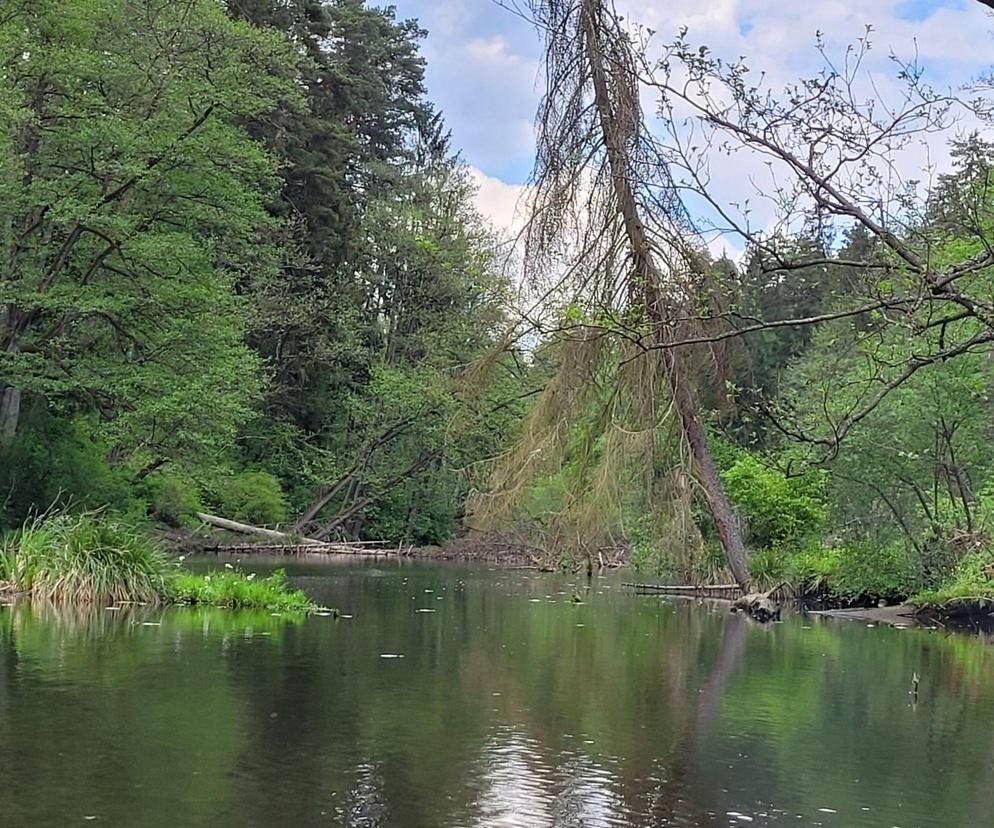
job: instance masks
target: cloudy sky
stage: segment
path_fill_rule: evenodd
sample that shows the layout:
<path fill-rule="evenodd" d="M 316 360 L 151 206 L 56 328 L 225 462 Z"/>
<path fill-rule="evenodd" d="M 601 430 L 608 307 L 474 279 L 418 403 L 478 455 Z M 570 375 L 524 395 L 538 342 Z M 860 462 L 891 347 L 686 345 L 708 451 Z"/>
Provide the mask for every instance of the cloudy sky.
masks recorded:
<path fill-rule="evenodd" d="M 691 42 L 708 44 L 716 55 L 734 58 L 744 55 L 754 70 L 764 70 L 773 81 L 797 78 L 817 64 L 813 48 L 816 32 L 823 33 L 830 51 L 842 56 L 846 46 L 872 25 L 873 62 L 871 71 L 893 75 L 888 53 L 907 59 L 917 56 L 933 86 L 954 88 L 994 66 L 994 19 L 977 0 L 760 0 L 618 0 L 618 7 L 634 21 L 656 30 L 657 43 L 671 40 L 681 26 L 688 26 Z M 514 204 L 530 171 L 534 150 L 533 121 L 539 93 L 540 40 L 529 23 L 491 0 L 394 0 L 399 17 L 415 17 L 430 34 L 422 47 L 428 62 L 429 95 L 443 111 L 458 146 L 480 184 L 479 207 L 498 225 L 508 226 L 512 219 Z"/>

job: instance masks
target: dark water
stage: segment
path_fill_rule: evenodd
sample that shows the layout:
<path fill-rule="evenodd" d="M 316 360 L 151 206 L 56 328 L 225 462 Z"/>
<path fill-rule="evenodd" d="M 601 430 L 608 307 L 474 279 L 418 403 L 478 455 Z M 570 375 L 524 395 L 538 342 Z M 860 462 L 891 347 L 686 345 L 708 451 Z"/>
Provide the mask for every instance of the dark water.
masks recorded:
<path fill-rule="evenodd" d="M 764 825 L 869 827 L 994 826 L 994 648 L 984 639 L 913 630 L 869 629 L 862 623 L 797 619 L 763 627 L 714 607 L 631 596 L 616 579 L 597 579 L 580 606 L 567 601 L 576 582 L 532 574 L 378 564 L 371 566 L 298 569 L 299 582 L 321 602 L 340 607 L 352 618 L 315 617 L 297 625 L 264 613 L 181 610 L 91 613 L 87 618 L 20 606 L 0 609 L 0 825 L 7 826 L 442 826 Z M 913 706 L 908 690 L 913 672 L 921 676 L 920 698 Z"/>

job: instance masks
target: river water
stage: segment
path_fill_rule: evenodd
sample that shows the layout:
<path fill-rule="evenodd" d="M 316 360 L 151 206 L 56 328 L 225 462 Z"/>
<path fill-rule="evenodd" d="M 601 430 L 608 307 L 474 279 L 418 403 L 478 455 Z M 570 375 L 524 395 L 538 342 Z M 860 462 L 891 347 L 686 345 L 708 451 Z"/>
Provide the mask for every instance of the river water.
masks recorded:
<path fill-rule="evenodd" d="M 633 596 L 616 576 L 579 580 L 539 574 L 376 562 L 361 566 L 290 566 L 292 578 L 321 603 L 341 608 L 346 618 L 313 617 L 298 624 L 270 614 L 172 608 L 74 613 L 21 606 L 0 608 L 0 825 L 7 826 L 356 826 L 787 826 L 982 828 L 994 825 L 994 646 L 983 638 L 799 617 L 763 627 L 718 605 Z M 921 677 L 917 702 L 909 693 L 913 673 Z"/>

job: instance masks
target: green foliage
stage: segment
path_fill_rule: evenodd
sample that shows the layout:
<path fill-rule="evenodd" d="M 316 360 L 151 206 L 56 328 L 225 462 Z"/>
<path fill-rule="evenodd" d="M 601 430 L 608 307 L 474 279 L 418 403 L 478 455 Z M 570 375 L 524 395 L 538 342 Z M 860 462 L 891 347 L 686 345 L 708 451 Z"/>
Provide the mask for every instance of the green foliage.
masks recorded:
<path fill-rule="evenodd" d="M 57 511 L 29 520 L 22 528 L 8 535 L 0 548 L 0 578 L 8 589 L 43 601 L 79 605 L 125 602 L 152 603 L 170 602 L 237 608 L 252 608 L 294 613 L 307 613 L 317 608 L 303 592 L 289 589 L 284 571 L 278 570 L 266 579 L 234 570 L 218 570 L 203 574 L 181 571 L 171 564 L 144 535 L 108 515 L 94 512 L 73 513 Z"/>
<path fill-rule="evenodd" d="M 503 323 L 504 282 L 494 272 L 492 235 L 473 207 L 473 182 L 425 95 L 418 24 L 356 0 L 273 2 L 82 0 L 65 7 L 50 0 L 16 0 L 0 19 L 0 254 L 0 395 L 15 394 L 21 406 L 5 407 L 0 446 L 0 526 L 13 526 L 60 498 L 180 526 L 198 506 L 197 486 L 230 517 L 261 523 L 282 522 L 350 469 L 354 480 L 320 517 L 360 504 L 337 533 L 422 543 L 443 541 L 455 531 L 470 482 L 459 471 L 498 451 L 521 407 L 505 403 L 521 392 L 514 379 L 482 382 L 464 396 L 459 373 L 492 346 Z"/>
<path fill-rule="evenodd" d="M 828 587 L 832 594 L 848 599 L 864 598 L 904 599 L 915 589 L 916 577 L 915 567 L 906 546 L 900 543 L 881 545 L 870 543 L 850 543 L 834 550 L 830 560 L 830 571 L 826 577 Z"/>
<path fill-rule="evenodd" d="M 750 575 L 756 587 L 770 589 L 784 583 L 790 583 L 794 576 L 792 555 L 781 547 L 774 546 L 751 550 L 749 554 L 749 565 Z"/>
<path fill-rule="evenodd" d="M 85 418 L 60 418 L 43 409 L 23 419 L 20 438 L 5 451 L 0 447 L 0 489 L 4 494 L 0 504 L 0 530 L 20 526 L 32 513 L 60 502 L 69 502 L 85 507 L 99 507 L 112 502 L 122 511 L 132 511 L 135 504 L 135 495 L 130 486 L 131 471 L 124 465 L 111 465 L 107 460 L 112 448 L 98 433 L 92 422 Z"/>
<path fill-rule="evenodd" d="M 192 605 L 207 605 L 240 609 L 247 608 L 268 609 L 275 612 L 307 613 L 316 609 L 315 605 L 302 591 L 290 589 L 287 585 L 285 572 L 279 569 L 267 578 L 256 578 L 254 574 L 246 574 L 236 570 L 221 570 L 199 573 L 180 572 L 169 582 L 169 593 L 175 602 Z"/>
<path fill-rule="evenodd" d="M 851 543 L 833 546 L 822 546 L 814 542 L 799 547 L 771 547 L 753 550 L 749 557 L 751 575 L 757 587 L 769 589 L 782 584 L 788 584 L 803 595 L 825 595 L 846 601 L 873 600 L 903 600 L 917 588 L 920 578 L 913 558 L 903 544 L 878 545 L 870 543 Z"/>
<path fill-rule="evenodd" d="M 166 471 L 155 473 L 146 479 L 143 488 L 148 504 L 148 514 L 155 520 L 173 528 L 191 524 L 195 519 L 195 513 L 204 511 L 197 484 L 189 478 L 180 473 Z"/>
<path fill-rule="evenodd" d="M 750 455 L 743 455 L 721 474 L 729 497 L 742 511 L 749 534 L 754 544 L 763 547 L 797 543 L 820 530 L 826 520 L 826 508 L 824 500 L 825 477 L 818 473 L 810 473 L 800 477 L 788 478 L 781 472 L 763 465 L 759 460 Z"/>
<path fill-rule="evenodd" d="M 106 515 L 93 512 L 72 513 L 59 511 L 33 518 L 3 541 L 3 576 L 11 589 L 41 600 L 82 604 L 119 601 L 156 603 L 164 598 L 170 565 L 152 543 L 132 528 Z"/>
<path fill-rule="evenodd" d="M 937 589 L 919 591 L 911 598 L 911 602 L 920 606 L 933 606 L 938 607 L 953 599 L 977 599 L 994 600 L 994 556 L 988 548 L 964 556 L 956 566 L 950 576 Z"/>
<path fill-rule="evenodd" d="M 278 524 L 285 521 L 287 513 L 286 502 L 278 478 L 266 472 L 253 471 L 237 474 L 222 485 L 219 494 L 221 510 L 225 516 L 237 520 L 260 525 Z"/>
<path fill-rule="evenodd" d="M 0 199 L 6 215 L 0 253 L 8 264 L 0 280 L 3 383 L 21 393 L 23 407 L 38 401 L 72 411 L 99 413 L 100 429 L 119 457 L 143 465 L 164 457 L 198 457 L 229 445 L 259 390 L 258 361 L 244 345 L 246 307 L 233 288 L 239 279 L 266 273 L 276 256 L 271 240 L 280 232 L 263 207 L 275 181 L 275 162 L 248 134 L 241 122 L 295 96 L 292 88 L 266 69 L 292 54 L 279 37 L 230 20 L 215 2 L 196 0 L 179 5 L 139 0 L 87 0 L 67 6 L 44 0 L 9 4 L 0 27 L 0 70 L 4 97 L 15 105 L 0 108 Z"/>

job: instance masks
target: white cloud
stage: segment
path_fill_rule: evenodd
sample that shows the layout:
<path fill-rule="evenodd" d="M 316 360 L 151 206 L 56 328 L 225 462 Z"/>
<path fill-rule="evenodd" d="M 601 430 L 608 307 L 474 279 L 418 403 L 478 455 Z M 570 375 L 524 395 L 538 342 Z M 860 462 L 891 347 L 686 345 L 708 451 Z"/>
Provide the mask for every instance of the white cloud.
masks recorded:
<path fill-rule="evenodd" d="M 523 197 L 527 190 L 526 185 L 508 184 L 496 177 L 487 175 L 476 167 L 470 167 L 470 175 L 477 188 L 475 203 L 481 214 L 489 220 L 496 230 L 502 233 L 516 233 L 523 226 L 525 219 L 525 206 Z"/>

